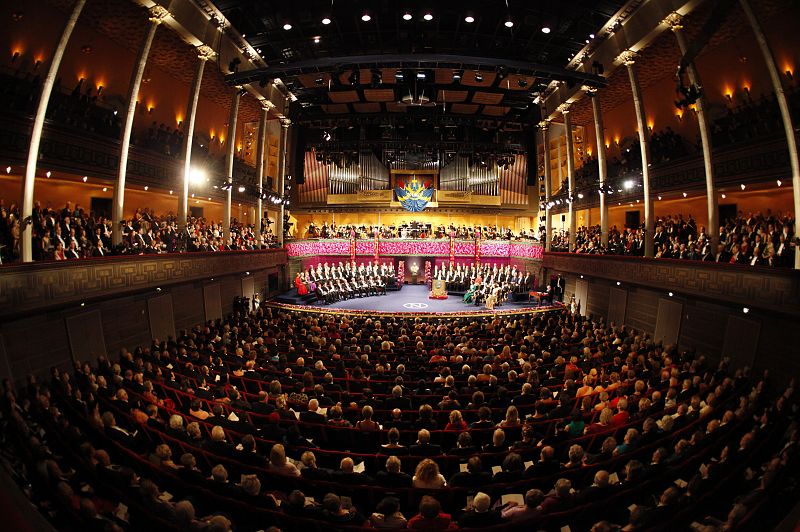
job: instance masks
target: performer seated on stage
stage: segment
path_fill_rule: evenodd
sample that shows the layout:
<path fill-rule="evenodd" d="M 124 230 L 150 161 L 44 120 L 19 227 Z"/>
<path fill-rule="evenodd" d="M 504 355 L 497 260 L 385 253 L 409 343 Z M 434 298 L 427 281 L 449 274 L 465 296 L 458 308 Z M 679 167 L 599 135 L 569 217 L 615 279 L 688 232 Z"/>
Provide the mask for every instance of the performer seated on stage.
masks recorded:
<path fill-rule="evenodd" d="M 354 266 L 340 262 L 338 265 L 322 263 L 310 268 L 296 277 L 294 283 L 299 295 L 316 292 L 319 300 L 329 303 L 343 299 L 348 299 L 354 297 L 366 297 L 372 295 L 386 294 L 386 283 L 395 278 L 393 264 L 375 264 L 371 262 Z"/>
<path fill-rule="evenodd" d="M 299 296 L 306 296 L 309 292 L 308 287 L 304 281 L 302 275 L 298 273 L 294 281 L 294 285 L 296 288 Z"/>
<path fill-rule="evenodd" d="M 474 299 L 477 288 L 477 284 L 473 283 L 474 284 L 471 284 L 469 288 L 463 297 L 463 302 L 466 303 L 472 303 Z"/>

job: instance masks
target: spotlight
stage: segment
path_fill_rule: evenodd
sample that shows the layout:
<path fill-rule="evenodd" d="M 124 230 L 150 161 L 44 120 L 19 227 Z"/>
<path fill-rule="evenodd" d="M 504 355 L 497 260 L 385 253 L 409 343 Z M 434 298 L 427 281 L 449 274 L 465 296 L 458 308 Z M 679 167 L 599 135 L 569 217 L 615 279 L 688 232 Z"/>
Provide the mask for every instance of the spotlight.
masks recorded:
<path fill-rule="evenodd" d="M 6 169 L 7 174 L 10 174 L 12 170 L 12 167 L 10 166 L 9 165 Z"/>
<path fill-rule="evenodd" d="M 88 176 L 83 176 L 82 180 L 84 183 L 88 181 Z"/>
<path fill-rule="evenodd" d="M 144 191 L 148 191 L 149 190 L 149 186 L 144 186 Z"/>
<path fill-rule="evenodd" d="M 548 34 L 552 31 L 551 30 L 549 27 L 545 26 L 541 28 L 542 33 L 547 34 Z"/>
<path fill-rule="evenodd" d="M 726 199 L 727 198 L 726 194 L 722 193 L 724 194 L 721 195 L 722 199 Z"/>
<path fill-rule="evenodd" d="M 417 71 L 416 76 L 417 80 L 421 81 L 425 81 L 426 79 L 426 73 L 423 71 Z"/>
<path fill-rule="evenodd" d="M 743 307 L 742 311 L 746 314 L 749 313 L 750 309 L 747 307 Z"/>
<path fill-rule="evenodd" d="M 409 12 L 405 12 L 402 18 L 407 21 L 410 21 L 413 17 L 411 13 Z"/>
<path fill-rule="evenodd" d="M 361 20 L 365 22 L 369 22 L 371 20 L 371 16 L 367 13 L 364 13 L 361 18 Z"/>
<path fill-rule="evenodd" d="M 743 191 L 745 190 L 746 186 L 745 184 L 741 184 L 740 186 Z"/>
<path fill-rule="evenodd" d="M 102 190 L 103 192 L 107 192 L 108 188 L 107 187 L 103 187 Z"/>
<path fill-rule="evenodd" d="M 322 22 L 323 25 L 327 25 L 331 24 L 331 19 L 328 17 L 324 17 L 326 18 L 323 18 L 321 22 Z"/>
<path fill-rule="evenodd" d="M 315 44 L 319 44 L 321 39 L 320 36 L 315 36 L 313 39 L 313 41 Z"/>
<path fill-rule="evenodd" d="M 283 25 L 283 29 L 286 31 L 288 31 L 292 29 L 292 25 L 290 23 L 286 23 Z"/>
<path fill-rule="evenodd" d="M 47 171 L 45 175 L 46 175 L 47 178 L 50 178 L 52 174 L 51 175 L 51 171 Z"/>
<path fill-rule="evenodd" d="M 512 28 L 514 24 L 512 20 L 508 20 L 503 24 L 508 28 Z"/>
<path fill-rule="evenodd" d="M 430 13 L 426 13 L 423 17 L 423 19 L 427 21 L 431 21 L 433 19 L 433 15 Z"/>
<path fill-rule="evenodd" d="M 245 192 L 246 189 L 245 186 L 241 185 L 237 189 L 239 193 L 241 193 Z"/>
<path fill-rule="evenodd" d="M 473 16 L 469 15 L 467 15 L 464 20 L 465 20 L 466 23 L 473 23 L 475 20 Z"/>
<path fill-rule="evenodd" d="M 190 171 L 189 178 L 190 182 L 195 185 L 199 185 L 206 180 L 206 174 L 201 170 L 193 167 Z"/>
<path fill-rule="evenodd" d="M 669 297 L 673 297 L 674 296 L 673 292 L 668 292 Z"/>
<path fill-rule="evenodd" d="M 629 190 L 633 188 L 634 184 L 632 180 L 626 180 L 623 184 L 624 189 Z"/>

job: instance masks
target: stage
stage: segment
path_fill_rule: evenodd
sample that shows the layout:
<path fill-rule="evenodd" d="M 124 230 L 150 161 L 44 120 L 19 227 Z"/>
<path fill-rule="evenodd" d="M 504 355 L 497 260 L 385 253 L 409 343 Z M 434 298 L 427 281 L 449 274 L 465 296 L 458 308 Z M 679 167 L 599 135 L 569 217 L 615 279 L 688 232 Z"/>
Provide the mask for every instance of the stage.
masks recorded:
<path fill-rule="evenodd" d="M 463 303 L 461 295 L 451 295 L 445 300 L 429 299 L 429 291 L 426 285 L 404 285 L 401 290 L 387 293 L 387 295 L 372 296 L 339 301 L 329 305 L 315 301 L 303 301 L 293 289 L 268 303 L 276 307 L 297 310 L 361 314 L 365 313 L 382 314 L 391 314 L 437 315 L 441 314 L 486 316 L 540 312 L 560 307 L 561 303 L 551 306 L 537 307 L 535 302 L 505 302 L 492 311 L 484 307 Z"/>

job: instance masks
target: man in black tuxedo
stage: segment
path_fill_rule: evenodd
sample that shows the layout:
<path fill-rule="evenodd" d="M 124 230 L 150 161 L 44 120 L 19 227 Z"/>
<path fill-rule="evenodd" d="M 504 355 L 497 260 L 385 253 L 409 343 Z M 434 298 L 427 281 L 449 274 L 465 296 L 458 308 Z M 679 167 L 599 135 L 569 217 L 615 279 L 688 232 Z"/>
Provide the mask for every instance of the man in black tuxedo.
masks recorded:
<path fill-rule="evenodd" d="M 418 442 L 410 447 L 410 456 L 421 456 L 428 457 L 441 455 L 441 447 L 438 445 L 430 443 L 430 431 L 423 429 L 418 432 Z"/>
<path fill-rule="evenodd" d="M 319 424 L 323 425 L 327 423 L 327 419 L 326 416 L 319 413 L 319 401 L 316 399 L 311 399 L 308 403 L 308 410 L 300 413 L 300 421 L 306 423 Z"/>

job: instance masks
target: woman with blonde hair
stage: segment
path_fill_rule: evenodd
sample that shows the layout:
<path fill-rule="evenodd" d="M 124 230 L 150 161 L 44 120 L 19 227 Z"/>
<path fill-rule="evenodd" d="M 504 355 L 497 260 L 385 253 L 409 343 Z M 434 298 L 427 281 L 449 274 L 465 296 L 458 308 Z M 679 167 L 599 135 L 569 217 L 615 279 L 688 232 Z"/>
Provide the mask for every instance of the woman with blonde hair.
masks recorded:
<path fill-rule="evenodd" d="M 446 486 L 446 480 L 440 472 L 438 464 L 433 460 L 426 458 L 419 463 L 416 469 L 412 482 L 414 488 L 429 489 L 438 489 Z"/>
<path fill-rule="evenodd" d="M 461 431 L 467 429 L 467 425 L 462 416 L 459 410 L 453 410 L 449 417 L 449 423 L 445 426 L 445 431 Z"/>
<path fill-rule="evenodd" d="M 505 419 L 496 426 L 500 427 L 515 427 L 520 425 L 518 409 L 513 405 L 508 407 Z"/>

